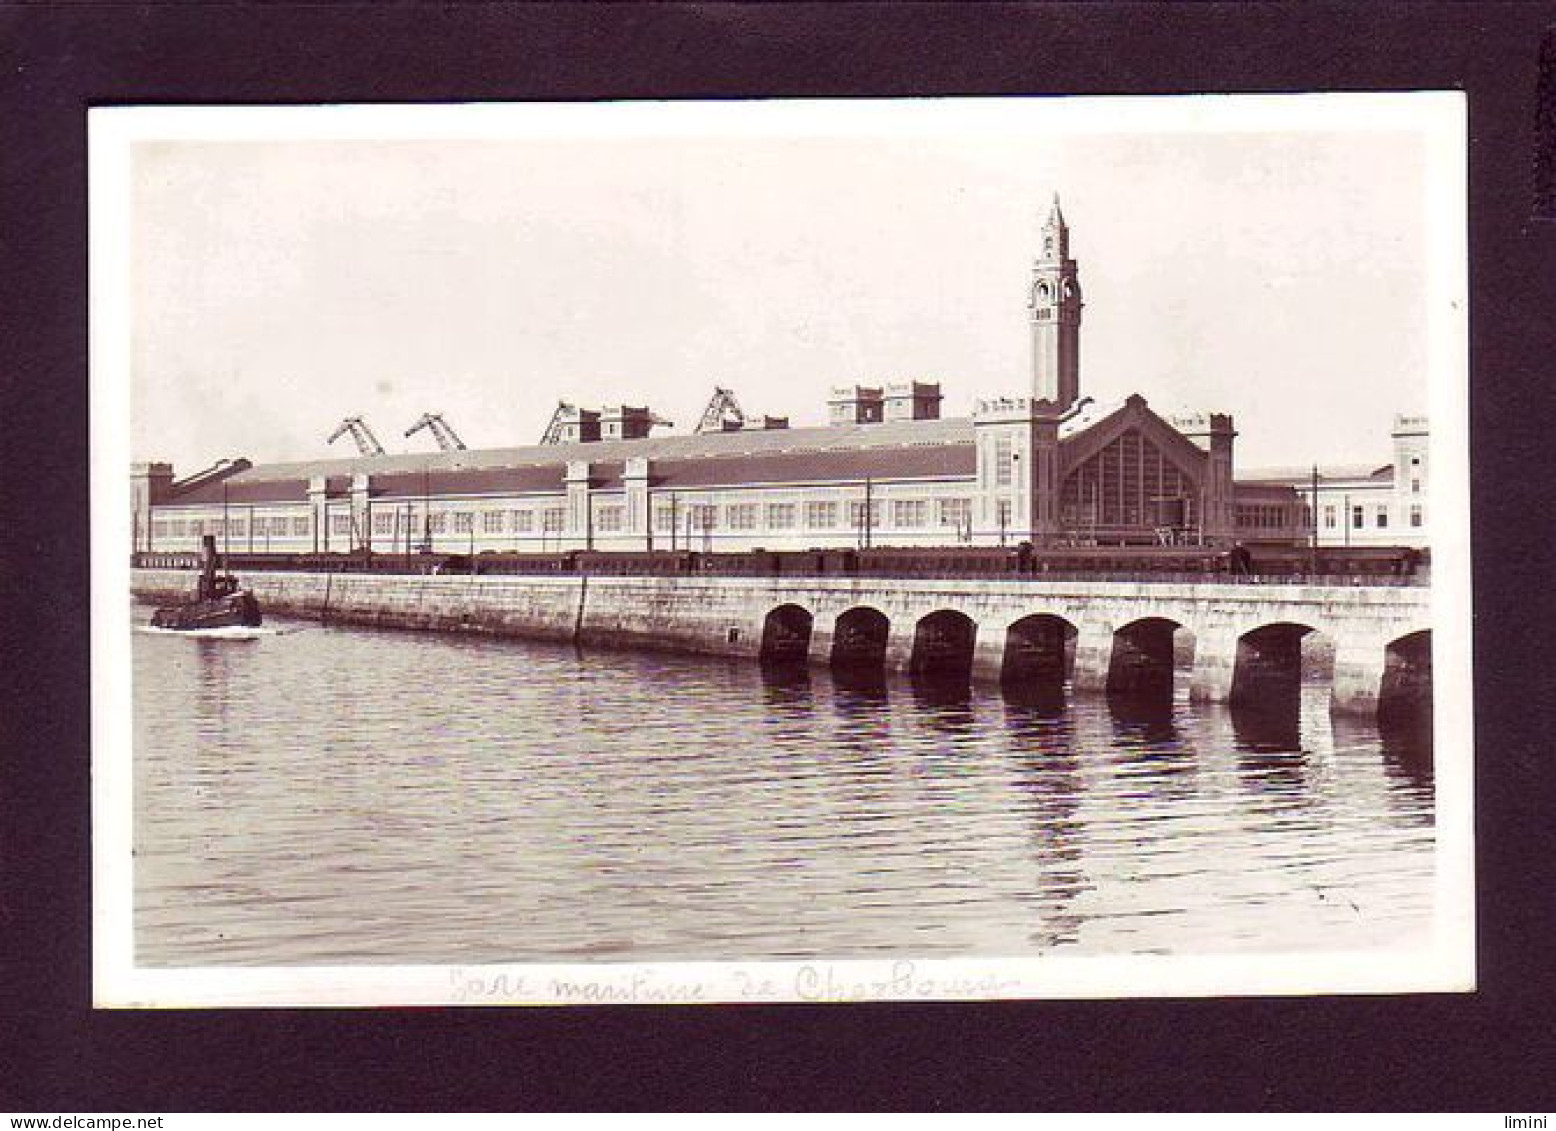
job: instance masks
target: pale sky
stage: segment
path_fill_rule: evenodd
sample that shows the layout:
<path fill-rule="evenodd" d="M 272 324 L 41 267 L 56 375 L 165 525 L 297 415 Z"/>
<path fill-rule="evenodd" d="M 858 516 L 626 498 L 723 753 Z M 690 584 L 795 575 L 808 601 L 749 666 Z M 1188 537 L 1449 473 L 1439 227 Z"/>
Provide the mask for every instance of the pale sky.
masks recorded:
<path fill-rule="evenodd" d="M 132 456 L 173 461 L 180 476 L 228 455 L 263 462 L 356 454 L 347 440 L 324 443 L 343 416 L 363 415 L 389 452 L 433 449 L 430 435 L 401 436 L 424 411 L 441 411 L 472 449 L 535 443 L 557 402 L 647 404 L 688 432 L 716 384 L 732 388 L 746 408 L 820 425 L 830 386 L 913 377 L 942 381 L 946 415 L 967 415 L 975 397 L 1025 392 L 1029 368 L 1025 292 L 1040 223 L 1059 191 L 1086 301 L 1081 341 L 1081 391 L 1105 402 L 1139 391 L 1156 409 L 1207 408 L 1236 416 L 1239 466 L 1387 461 L 1393 414 L 1427 410 L 1428 164 L 1421 136 L 1396 128 L 1361 130 L 1336 118 L 1337 130 L 1095 132 L 991 129 L 956 131 L 677 131 L 474 140 L 138 141 L 131 152 Z"/>

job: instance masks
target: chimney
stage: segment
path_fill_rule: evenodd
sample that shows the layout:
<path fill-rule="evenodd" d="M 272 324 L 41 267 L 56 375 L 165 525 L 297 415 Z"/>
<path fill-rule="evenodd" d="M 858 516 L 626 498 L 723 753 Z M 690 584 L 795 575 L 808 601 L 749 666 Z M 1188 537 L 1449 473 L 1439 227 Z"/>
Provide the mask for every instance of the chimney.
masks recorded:
<path fill-rule="evenodd" d="M 888 421 L 939 419 L 942 396 L 939 382 L 922 382 L 915 380 L 891 383 L 886 386 L 884 402 L 884 419 Z"/>
<path fill-rule="evenodd" d="M 583 409 L 569 405 L 563 415 L 557 435 L 557 443 L 576 443 L 597 442 L 601 437 L 601 414 L 597 411 Z"/>
<path fill-rule="evenodd" d="M 829 423 L 834 426 L 877 423 L 884 419 L 883 390 L 879 387 L 855 385 L 850 387 L 834 387 L 829 400 Z"/>
<path fill-rule="evenodd" d="M 621 405 L 603 407 L 600 412 L 600 438 L 606 440 L 639 439 L 648 437 L 655 419 L 654 415 L 648 407 L 638 407 Z"/>

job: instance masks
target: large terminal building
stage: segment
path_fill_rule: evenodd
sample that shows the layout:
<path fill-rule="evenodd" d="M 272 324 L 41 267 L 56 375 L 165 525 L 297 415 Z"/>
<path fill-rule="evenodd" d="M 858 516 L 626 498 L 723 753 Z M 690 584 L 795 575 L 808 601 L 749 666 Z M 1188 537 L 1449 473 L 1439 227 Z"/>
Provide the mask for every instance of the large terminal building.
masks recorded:
<path fill-rule="evenodd" d="M 1392 464 L 1319 474 L 1316 497 L 1308 468 L 1235 476 L 1233 418 L 1215 411 L 1163 418 L 1139 394 L 1107 406 L 1082 395 L 1080 376 L 1081 288 L 1057 196 L 1044 225 L 1028 291 L 1031 373 L 1023 394 L 979 400 L 970 419 L 941 418 L 939 384 L 914 380 L 834 389 L 826 427 L 790 428 L 782 418 L 745 419 L 731 400 L 711 411 L 694 434 L 650 435 L 659 419 L 646 407 L 617 406 L 591 411 L 563 405 L 541 445 L 477 451 L 452 443 L 432 454 L 386 455 L 257 466 L 238 458 L 179 481 L 169 463 L 141 463 L 131 469 L 136 551 L 193 551 L 206 533 L 231 552 L 535 552 L 581 549 L 734 551 L 850 547 L 1306 544 L 1316 533 L 1323 544 L 1425 545 L 1425 421 L 1400 418 Z"/>

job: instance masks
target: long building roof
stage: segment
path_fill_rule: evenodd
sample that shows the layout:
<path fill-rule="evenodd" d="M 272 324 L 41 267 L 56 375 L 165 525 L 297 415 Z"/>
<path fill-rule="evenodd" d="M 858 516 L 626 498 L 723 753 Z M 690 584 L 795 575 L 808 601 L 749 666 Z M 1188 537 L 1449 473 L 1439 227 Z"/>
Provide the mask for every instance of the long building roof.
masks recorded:
<path fill-rule="evenodd" d="M 974 475 L 973 425 L 969 419 L 941 419 L 838 426 L 693 434 L 492 449 L 370 456 L 261 465 L 175 494 L 167 501 L 177 504 L 293 502 L 306 499 L 309 480 L 323 476 L 331 496 L 348 491 L 353 474 L 371 474 L 374 493 L 412 497 L 426 491 L 440 495 L 552 492 L 562 490 L 566 465 L 572 461 L 589 461 L 595 486 L 619 486 L 627 459 L 642 457 L 651 461 L 651 482 L 657 487 L 695 487 L 750 483 L 795 483 L 870 478 L 910 480 Z"/>
<path fill-rule="evenodd" d="M 1320 484 L 1339 481 L 1386 480 L 1392 477 L 1393 464 L 1349 464 L 1345 465 L 1318 465 L 1318 476 Z M 1253 482 L 1301 485 L 1309 483 L 1313 474 L 1312 464 L 1253 468 L 1239 471 L 1236 478 L 1240 482 Z"/>
<path fill-rule="evenodd" d="M 606 440 L 490 449 L 397 454 L 262 465 L 240 473 L 231 481 L 342 475 L 365 472 L 375 474 L 480 468 L 563 465 L 569 461 L 618 462 L 631 458 L 667 459 L 884 448 L 930 444 L 971 443 L 973 423 L 967 419 L 939 419 L 854 425 L 665 435 L 629 440 Z"/>
<path fill-rule="evenodd" d="M 718 487 L 745 484 L 786 484 L 969 478 L 976 474 L 973 421 L 968 417 L 799 428 L 670 435 L 645 438 L 503 448 L 353 457 L 257 465 L 222 479 L 206 481 L 181 491 L 176 483 L 167 503 L 178 505 L 293 503 L 307 500 L 310 479 L 324 478 L 329 497 L 348 494 L 353 475 L 370 474 L 374 495 L 397 497 L 554 493 L 562 491 L 568 462 L 588 461 L 594 488 L 619 487 L 629 458 L 650 460 L 650 484 L 659 489 Z M 1070 440 L 1120 410 L 1118 405 L 1089 405 L 1060 425 L 1060 438 Z"/>

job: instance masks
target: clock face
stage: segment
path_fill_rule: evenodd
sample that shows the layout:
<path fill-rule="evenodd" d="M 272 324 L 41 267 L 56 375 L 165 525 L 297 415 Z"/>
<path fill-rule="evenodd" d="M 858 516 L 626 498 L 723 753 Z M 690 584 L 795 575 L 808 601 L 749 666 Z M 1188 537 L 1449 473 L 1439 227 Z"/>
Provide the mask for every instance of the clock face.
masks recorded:
<path fill-rule="evenodd" d="M 1051 291 L 1048 281 L 1042 281 L 1036 284 L 1033 293 L 1033 305 L 1045 305 L 1049 303 L 1051 298 Z"/>
<path fill-rule="evenodd" d="M 1063 296 L 1066 300 L 1076 298 L 1076 287 L 1072 280 L 1066 279 L 1063 284 L 1062 289 Z"/>

